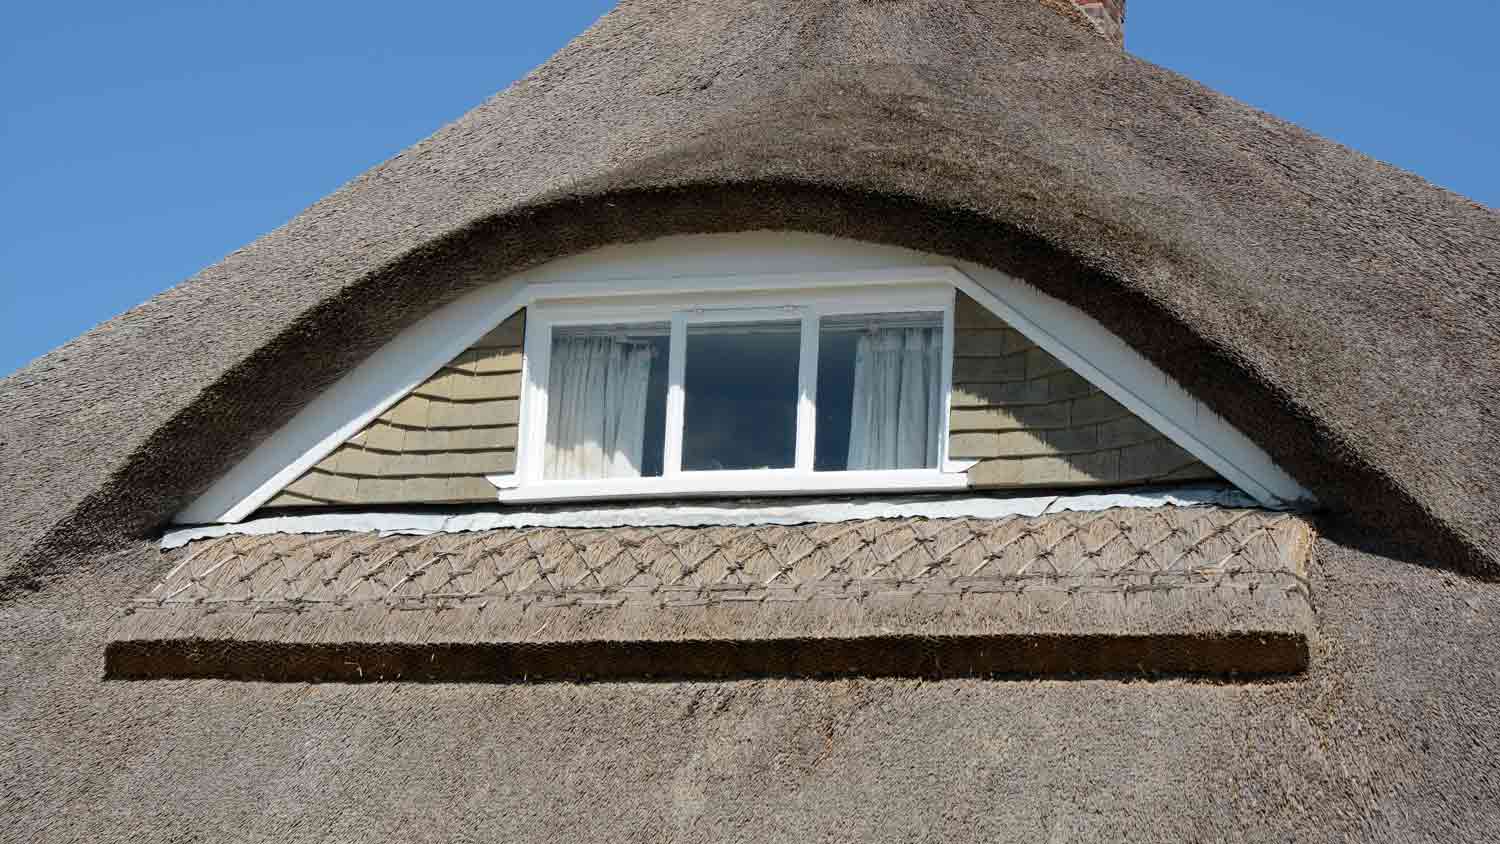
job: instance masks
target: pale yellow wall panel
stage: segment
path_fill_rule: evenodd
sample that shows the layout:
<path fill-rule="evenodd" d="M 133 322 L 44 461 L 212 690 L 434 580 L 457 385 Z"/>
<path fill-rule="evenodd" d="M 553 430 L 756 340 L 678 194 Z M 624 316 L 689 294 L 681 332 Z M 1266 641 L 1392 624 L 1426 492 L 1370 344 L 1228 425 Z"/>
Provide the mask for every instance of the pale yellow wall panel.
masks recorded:
<path fill-rule="evenodd" d="M 428 423 L 430 400 L 420 395 L 413 394 L 402 399 L 380 418 L 384 421 L 406 427 L 426 427 Z"/>
<path fill-rule="evenodd" d="M 981 408 L 1000 405 L 1045 403 L 1050 400 L 1049 384 L 1045 381 L 1014 381 L 1001 383 L 954 383 L 952 395 L 952 408 Z"/>
<path fill-rule="evenodd" d="M 1070 424 L 1070 402 L 1060 402 L 1050 404 L 1016 405 L 971 409 L 954 409 L 950 415 L 950 428 L 953 432 L 1064 428 Z"/>
<path fill-rule="evenodd" d="M 406 434 L 405 429 L 378 420 L 365 429 L 365 447 L 385 451 L 397 452 L 402 450 Z"/>
<path fill-rule="evenodd" d="M 989 383 L 1025 380 L 1027 357 L 1025 352 L 996 357 L 955 357 L 953 365 L 953 380 L 957 383 L 966 383 L 970 382 Z"/>
<path fill-rule="evenodd" d="M 506 320 L 450 362 L 271 501 L 269 507 L 317 506 L 329 501 L 365 504 L 394 504 L 433 501 L 494 501 L 496 492 L 484 475 L 514 472 L 525 316 L 523 311 Z"/>
<path fill-rule="evenodd" d="M 968 296 L 959 293 L 955 306 L 954 382 L 949 420 L 949 457 L 980 461 L 967 473 L 975 487 L 1066 486 L 1137 483 L 1155 480 L 1212 478 L 1216 475 L 1105 393 L 1019 334 Z"/>
<path fill-rule="evenodd" d="M 1096 394 L 1073 400 L 1069 403 L 1071 424 L 1075 425 L 1096 424 L 1120 419 L 1134 415 L 1108 395 L 1103 393 Z"/>
<path fill-rule="evenodd" d="M 951 458 L 979 460 L 968 474 L 976 488 L 1109 484 L 1216 477 L 1213 472 L 972 299 L 959 292 L 956 304 L 949 452 Z M 494 501 L 497 493 L 485 476 L 515 471 L 524 328 L 524 311 L 496 327 L 270 502 L 275 507 L 318 506 L 330 501 L 369 504 Z"/>
<path fill-rule="evenodd" d="M 507 319 L 478 340 L 470 347 L 475 348 L 484 348 L 500 346 L 521 346 L 524 341 L 525 311 L 521 310 Z"/>
<path fill-rule="evenodd" d="M 1013 338 L 1021 336 L 1015 332 L 1004 328 L 976 329 L 955 332 L 954 354 L 960 356 L 977 356 L 1004 355 L 1016 350 L 1019 346 Z"/>
<path fill-rule="evenodd" d="M 475 353 L 474 371 L 478 374 L 489 374 L 520 373 L 522 365 L 522 351 L 518 348 L 503 348 L 497 349 L 480 350 Z"/>

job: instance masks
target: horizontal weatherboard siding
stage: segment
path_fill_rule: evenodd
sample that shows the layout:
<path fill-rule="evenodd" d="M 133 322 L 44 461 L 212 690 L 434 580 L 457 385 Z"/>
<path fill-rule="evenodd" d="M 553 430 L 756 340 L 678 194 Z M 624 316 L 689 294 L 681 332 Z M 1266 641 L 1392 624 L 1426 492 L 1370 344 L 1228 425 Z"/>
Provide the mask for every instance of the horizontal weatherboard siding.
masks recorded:
<path fill-rule="evenodd" d="M 346 443 L 327 456 L 268 503 L 270 507 L 486 502 L 495 500 L 495 489 L 485 476 L 515 471 L 524 323 L 524 310 L 506 320 L 440 369 Z"/>
<path fill-rule="evenodd" d="M 1085 486 L 1210 479 L 1218 476 L 1209 468 L 965 294 L 959 292 L 956 303 L 949 457 L 958 460 L 978 460 L 968 473 L 975 487 Z"/>
<path fill-rule="evenodd" d="M 956 305 L 949 457 L 976 461 L 967 475 L 977 488 L 1093 486 L 1216 479 L 1209 468 L 965 294 L 959 292 Z M 491 502 L 497 493 L 485 476 L 516 471 L 524 314 L 517 313 L 453 359 L 270 501 L 270 507 Z"/>

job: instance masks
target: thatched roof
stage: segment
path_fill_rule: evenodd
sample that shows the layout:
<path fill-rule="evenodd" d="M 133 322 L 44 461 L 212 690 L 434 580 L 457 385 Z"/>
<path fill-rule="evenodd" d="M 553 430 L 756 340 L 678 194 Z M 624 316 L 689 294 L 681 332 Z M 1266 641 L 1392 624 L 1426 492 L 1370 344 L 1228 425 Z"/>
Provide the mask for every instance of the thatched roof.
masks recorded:
<path fill-rule="evenodd" d="M 1397 557 L 1498 575 L 1496 279 L 1500 259 L 1497 214 L 1131 57 L 1035 0 L 780 0 L 735 4 L 694 0 L 637 0 L 625 4 L 525 80 L 221 263 L 0 382 L 0 677 L 0 840 L 947 840 L 1497 840 L 1500 589 Z M 824 681 L 766 678 L 724 682 L 318 684 L 209 679 L 126 682 L 104 679 L 104 651 L 123 634 L 120 609 L 172 577 L 174 562 L 144 536 L 320 390 L 422 314 L 497 275 L 605 243 L 743 228 L 798 229 L 921 248 L 1010 270 L 1096 316 L 1247 432 L 1332 507 L 1305 580 L 1317 618 L 1306 673 L 1264 682 L 1146 678 L 1012 681 L 870 677 Z M 155 608 L 168 640 L 185 610 Z"/>
<path fill-rule="evenodd" d="M 1310 579 L 1317 624 L 1307 673 L 1257 682 L 1142 677 L 1026 680 L 866 678 L 814 681 L 772 677 L 729 682 L 285 683 L 214 679 L 122 681 L 104 679 L 104 653 L 116 636 L 120 610 L 166 575 L 158 549 L 148 540 L 59 569 L 40 593 L 14 592 L 0 609 L 0 792 L 5 811 L 0 841 L 528 841 L 1027 842 L 1044 836 L 1071 841 L 1491 841 L 1500 833 L 1494 751 L 1499 735 L 1500 589 L 1449 573 L 1401 563 L 1326 540 L 1317 543 Z"/>
<path fill-rule="evenodd" d="M 361 533 L 234 535 L 198 540 L 168 554 L 166 575 L 126 607 L 106 660 L 106 673 L 122 677 L 218 677 L 289 680 L 486 680 L 749 676 L 1065 674 L 1152 672 L 1254 675 L 1305 668 L 1312 613 L 1306 566 L 1312 534 L 1302 517 L 1255 510 L 1170 506 L 993 519 L 871 519 L 800 525 L 508 529 L 412 537 Z"/>
<path fill-rule="evenodd" d="M 498 275 L 599 245 L 679 233 L 773 228 L 818 232 L 930 250 L 1002 268 L 1091 313 L 1252 437 L 1333 510 L 1376 532 L 1412 543 L 1431 559 L 1489 575 L 1500 574 L 1496 405 L 1500 354 L 1494 289 L 1500 272 L 1500 215 L 1133 57 L 1034 0 L 854 2 L 791 0 L 753 4 L 636 0 L 625 3 L 522 81 L 244 249 L 0 382 L 6 573 L 43 576 L 95 539 L 148 533 L 317 392 L 423 313 Z"/>

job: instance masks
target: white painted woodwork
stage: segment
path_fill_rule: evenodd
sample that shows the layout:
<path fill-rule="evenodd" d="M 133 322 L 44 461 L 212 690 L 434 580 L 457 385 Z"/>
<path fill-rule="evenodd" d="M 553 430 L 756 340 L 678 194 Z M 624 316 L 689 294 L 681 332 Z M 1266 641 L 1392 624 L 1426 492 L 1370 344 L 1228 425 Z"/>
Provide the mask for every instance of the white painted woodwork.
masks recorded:
<path fill-rule="evenodd" d="M 863 297 L 878 288 L 941 283 L 966 292 L 1031 340 L 1266 506 L 1284 507 L 1313 497 L 1260 449 L 1092 318 L 1018 279 L 989 268 L 901 248 L 801 233 L 749 232 L 740 234 L 680 236 L 605 248 L 555 261 L 495 282 L 446 305 L 408 329 L 311 402 L 282 429 L 263 442 L 175 518 L 178 523 L 238 522 L 247 516 L 518 308 L 572 300 L 611 300 L 630 295 L 633 305 L 652 305 L 651 297 L 701 296 L 706 306 L 714 297 L 748 292 L 773 307 L 794 290 L 814 301 L 843 301 L 843 290 Z M 517 472 L 523 482 L 500 496 L 519 494 L 540 466 L 524 454 L 537 454 L 543 425 L 524 431 Z M 546 371 L 545 343 L 533 343 L 529 331 L 524 374 L 528 385 Z M 952 316 L 945 320 L 946 380 L 951 381 Z M 945 462 L 937 475 L 951 480 L 964 465 Z M 523 396 L 521 413 L 534 419 L 533 403 Z"/>

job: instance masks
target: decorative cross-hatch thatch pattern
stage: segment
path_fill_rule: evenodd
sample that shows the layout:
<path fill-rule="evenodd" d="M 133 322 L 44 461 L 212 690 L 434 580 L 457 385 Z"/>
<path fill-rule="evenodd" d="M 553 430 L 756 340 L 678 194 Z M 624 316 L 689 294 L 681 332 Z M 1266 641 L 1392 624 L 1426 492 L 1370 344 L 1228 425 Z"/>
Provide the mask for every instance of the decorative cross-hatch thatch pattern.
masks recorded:
<path fill-rule="evenodd" d="M 1117 510 L 997 520 L 873 520 L 799 526 L 572 529 L 541 528 L 413 537 L 357 533 L 225 537 L 195 542 L 174 553 L 180 560 L 150 594 L 136 600 L 137 608 L 180 606 L 288 610 L 352 608 L 377 604 L 415 607 L 473 606 L 501 600 L 541 606 L 646 604 L 690 606 L 734 602 L 803 601 L 816 596 L 858 598 L 874 595 L 948 595 L 1045 592 L 1143 592 L 1202 588 L 1244 590 L 1267 588 L 1307 592 L 1303 568 L 1308 535 L 1305 523 L 1293 516 L 1254 510 L 1166 508 L 1157 510 Z"/>

